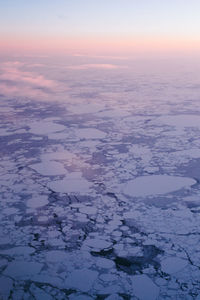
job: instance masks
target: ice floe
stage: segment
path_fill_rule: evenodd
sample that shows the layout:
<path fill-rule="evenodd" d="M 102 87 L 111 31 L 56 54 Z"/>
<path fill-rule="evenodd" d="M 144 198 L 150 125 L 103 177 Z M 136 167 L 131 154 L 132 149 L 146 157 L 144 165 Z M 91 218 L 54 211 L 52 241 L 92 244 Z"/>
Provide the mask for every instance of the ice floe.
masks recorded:
<path fill-rule="evenodd" d="M 84 269 L 80 270 L 76 270 L 71 273 L 66 280 L 66 286 L 69 286 L 70 288 L 74 288 L 79 290 L 85 292 L 89 291 L 92 287 L 92 286 L 98 275 L 98 272 L 87 269 Z"/>
<path fill-rule="evenodd" d="M 48 197 L 44 195 L 43 196 L 41 195 L 39 196 L 33 196 L 31 199 L 27 200 L 26 205 L 31 208 L 37 208 L 47 205 L 49 201 L 48 202 Z"/>
<path fill-rule="evenodd" d="M 33 169 L 40 174 L 43 175 L 47 176 L 51 176 L 62 175 L 66 173 L 66 169 L 64 168 L 63 164 L 59 163 L 60 162 L 48 161 L 43 161 L 43 162 L 31 165 L 29 166 Z"/>
<path fill-rule="evenodd" d="M 150 176 L 145 176 L 137 177 L 137 178 L 130 181 L 124 185 L 123 191 L 126 195 L 136 197 L 142 197 L 154 195 L 159 195 L 174 192 L 183 188 L 186 188 L 191 186 L 195 184 L 196 180 L 191 178 L 175 176 L 161 175 L 152 175 Z"/>
<path fill-rule="evenodd" d="M 12 278 L 25 279 L 31 278 L 34 275 L 38 274 L 41 270 L 43 266 L 41 263 L 35 262 L 28 262 L 18 261 L 14 261 L 10 263 L 3 273 L 4 273 L 5 276 L 8 276 Z"/>
<path fill-rule="evenodd" d="M 166 273 L 171 274 L 181 271 L 182 269 L 188 265 L 188 264 L 187 260 L 179 258 L 180 257 L 169 257 L 165 259 L 161 262 L 161 267 L 162 271 Z"/>
<path fill-rule="evenodd" d="M 6 300 L 9 299 L 10 293 L 13 286 L 13 282 L 10 278 L 6 277 L 1 277 L 0 280 L 0 295 L 2 300 Z"/>
<path fill-rule="evenodd" d="M 76 172 L 73 172 L 65 177 L 64 179 L 60 180 L 52 181 L 48 183 L 48 187 L 54 191 L 56 192 L 65 193 L 87 193 L 89 192 L 92 185 L 90 182 L 80 176 L 80 173 Z"/>
<path fill-rule="evenodd" d="M 97 75 L 90 69 L 75 72 L 68 68 L 77 57 L 71 57 L 64 65 L 53 60 L 49 65 L 49 58 L 33 58 L 43 62 L 39 70 L 44 77 L 55 77 L 55 82 L 60 82 L 59 87 L 70 85 L 70 89 L 60 89 L 45 90 L 37 94 L 37 98 L 28 97 L 9 97 L 10 93 L 0 96 L 4 100 L 0 104 L 0 155 L 1 186 L 0 206 L 0 299 L 38 299 L 46 300 L 61 299 L 78 300 L 105 299 L 112 300 L 135 299 L 139 300 L 186 299 L 199 299 L 200 291 L 198 280 L 200 276 L 199 265 L 200 258 L 199 249 L 200 200 L 199 175 L 200 142 L 199 138 L 200 120 L 199 84 L 191 85 L 199 79 L 194 73 L 180 74 L 175 71 L 157 73 L 156 69 L 141 71 L 141 61 L 136 71 L 136 61 L 130 63 L 129 73 L 121 68 L 113 70 L 108 78 L 103 70 L 99 70 Z M 9 65 L 19 65 L 26 72 L 31 66 L 27 59 L 22 63 L 9 62 Z M 38 96 L 46 93 L 45 99 Z M 84 57 L 86 65 L 89 58 Z M 20 96 L 25 91 L 21 88 Z"/>
<path fill-rule="evenodd" d="M 159 294 L 159 289 L 147 275 L 137 275 L 132 277 L 132 282 L 134 295 L 140 299 L 141 300 L 156 300 Z"/>
<path fill-rule="evenodd" d="M 52 121 L 48 121 L 43 120 L 45 121 L 31 122 L 28 124 L 29 128 L 29 132 L 33 134 L 40 135 L 46 135 L 50 133 L 53 133 L 62 131 L 66 129 L 67 128 L 63 125 L 56 123 Z"/>
<path fill-rule="evenodd" d="M 75 132 L 75 136 L 81 139 L 102 139 L 106 137 L 106 133 L 98 129 L 92 128 L 79 128 L 81 129 L 76 129 Z"/>
<path fill-rule="evenodd" d="M 155 124 L 165 124 L 171 126 L 180 127 L 184 128 L 185 127 L 196 127 L 200 129 L 200 116 L 198 115 L 165 115 L 160 117 L 159 117 L 155 120 Z"/>

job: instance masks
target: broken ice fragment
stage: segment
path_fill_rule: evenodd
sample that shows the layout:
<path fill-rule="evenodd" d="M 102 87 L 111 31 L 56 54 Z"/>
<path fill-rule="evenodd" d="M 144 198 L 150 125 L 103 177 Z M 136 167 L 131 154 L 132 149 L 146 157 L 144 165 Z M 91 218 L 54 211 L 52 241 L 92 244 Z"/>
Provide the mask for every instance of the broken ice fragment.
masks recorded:
<path fill-rule="evenodd" d="M 75 132 L 75 136 L 79 137 L 81 139 L 101 139 L 106 137 L 106 133 L 97 129 L 93 128 L 79 128 L 81 129 L 76 129 Z"/>
<path fill-rule="evenodd" d="M 89 192 L 91 185 L 88 181 L 83 178 L 73 178 L 75 179 L 67 178 L 67 177 L 62 180 L 53 181 L 49 183 L 48 182 L 48 187 L 51 189 L 56 192 L 65 193 L 85 193 Z"/>
<path fill-rule="evenodd" d="M 66 173 L 66 170 L 62 164 L 58 162 L 50 161 L 43 161 L 43 162 L 31 165 L 29 166 L 37 172 L 41 174 L 41 175 L 50 176 L 62 175 Z"/>
<path fill-rule="evenodd" d="M 81 269 L 83 270 L 76 270 L 72 272 L 69 276 L 66 281 L 66 285 L 71 288 L 74 288 L 82 291 L 85 292 L 89 291 L 91 289 L 94 282 L 97 278 L 98 274 L 98 272 L 86 269 Z"/>
<path fill-rule="evenodd" d="M 5 277 L 1 277 L 0 280 L 0 299 L 3 300 L 7 300 L 9 297 L 11 289 L 12 289 L 13 283 L 11 279 Z"/>
<path fill-rule="evenodd" d="M 48 197 L 46 196 L 38 195 L 37 197 L 35 196 L 27 201 L 26 205 L 31 208 L 36 208 L 44 206 L 48 204 Z"/>
<path fill-rule="evenodd" d="M 104 258 L 98 258 L 97 261 L 96 265 L 101 268 L 109 269 L 113 268 L 115 264 L 114 263 L 112 260 Z"/>
<path fill-rule="evenodd" d="M 25 279 L 28 277 L 29 278 L 31 278 L 31 276 L 38 274 L 41 270 L 43 266 L 42 264 L 35 262 L 25 262 L 21 261 L 15 262 L 15 261 L 10 263 L 4 272 L 4 275 L 14 278 Z"/>
<path fill-rule="evenodd" d="M 29 132 L 34 133 L 32 134 L 45 135 L 49 133 L 52 133 L 62 131 L 67 128 L 63 125 L 48 121 L 43 120 L 45 121 L 39 121 L 30 123 L 29 126 Z"/>
<path fill-rule="evenodd" d="M 51 250 L 53 251 L 48 251 L 46 255 L 46 260 L 49 262 L 57 263 L 69 260 L 69 255 L 63 251 L 55 250 Z"/>
<path fill-rule="evenodd" d="M 112 245 L 113 244 L 103 239 L 94 238 L 96 239 L 91 239 L 85 240 L 85 244 L 86 246 L 100 250 L 101 249 L 106 249 L 111 247 Z"/>
<path fill-rule="evenodd" d="M 80 212 L 85 214 L 92 215 L 97 213 L 97 209 L 95 207 L 89 206 L 84 206 L 86 207 L 81 207 L 79 210 Z"/>
<path fill-rule="evenodd" d="M 137 297 L 141 300 L 156 300 L 159 294 L 159 289 L 148 276 L 144 275 L 137 275 L 132 277 L 132 282 L 134 295 Z"/>
<path fill-rule="evenodd" d="M 156 124 L 160 124 L 158 123 L 169 125 L 167 126 L 184 127 L 196 127 L 200 128 L 200 116 L 198 115 L 164 115 L 159 117 L 152 123 Z"/>
<path fill-rule="evenodd" d="M 166 273 L 171 274 L 181 271 L 184 267 L 186 267 L 188 263 L 187 260 L 176 257 L 171 257 L 164 259 L 161 263 L 161 267 L 162 271 Z"/>

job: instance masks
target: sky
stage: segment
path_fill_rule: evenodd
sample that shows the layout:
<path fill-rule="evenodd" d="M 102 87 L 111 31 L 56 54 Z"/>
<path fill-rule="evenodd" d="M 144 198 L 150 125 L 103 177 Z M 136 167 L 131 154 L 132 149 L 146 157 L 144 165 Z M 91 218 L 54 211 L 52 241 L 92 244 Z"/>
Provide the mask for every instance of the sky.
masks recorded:
<path fill-rule="evenodd" d="M 165 51 L 200 51 L 200 0 L 16 0 L 0 0 L 0 51 L 47 51 L 69 53 L 118 53 L 139 53 Z"/>

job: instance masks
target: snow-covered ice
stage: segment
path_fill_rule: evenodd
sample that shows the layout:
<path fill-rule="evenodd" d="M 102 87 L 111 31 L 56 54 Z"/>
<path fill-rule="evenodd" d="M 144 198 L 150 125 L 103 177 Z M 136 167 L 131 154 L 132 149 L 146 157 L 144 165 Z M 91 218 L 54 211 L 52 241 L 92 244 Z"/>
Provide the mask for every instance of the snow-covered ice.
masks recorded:
<path fill-rule="evenodd" d="M 165 194 L 169 193 L 188 187 L 195 184 L 197 180 L 190 178 L 174 176 L 162 175 L 153 175 L 149 176 L 146 176 L 138 177 L 135 179 L 130 181 L 126 184 L 125 185 L 123 190 L 125 194 L 130 196 L 137 197 L 144 197 L 150 195 L 154 195 Z"/>
<path fill-rule="evenodd" d="M 104 57 L 100 64 L 98 58 L 80 57 L 67 57 L 63 66 L 60 60 L 45 58 L 34 58 L 34 71 L 32 58 L 17 58 L 21 60 L 15 65 L 19 73 L 28 72 L 34 76 L 40 76 L 53 87 L 48 89 L 39 82 L 39 86 L 30 86 L 28 81 L 12 82 L 15 88 L 15 93 L 9 86 L 7 90 L 1 88 L 0 99 L 0 254 L 0 299 L 10 300 L 27 299 L 58 300 L 62 299 L 77 300 L 105 299 L 112 300 L 134 299 L 141 300 L 160 300 L 167 299 L 186 300 L 199 299 L 200 291 L 199 279 L 200 275 L 199 230 L 200 218 L 200 174 L 199 170 L 200 156 L 200 109 L 198 76 L 200 68 L 195 64 L 184 62 L 184 68 L 170 64 L 170 71 L 163 61 L 157 70 L 154 62 L 151 66 L 135 60 L 115 60 L 115 68 L 104 68 L 112 65 L 109 59 Z M 3 63 L 13 64 L 0 57 Z M 4 85 L 11 84 L 8 78 Z M 0 67 L 0 75 L 5 71 Z M 86 66 L 80 70 L 80 66 Z"/>

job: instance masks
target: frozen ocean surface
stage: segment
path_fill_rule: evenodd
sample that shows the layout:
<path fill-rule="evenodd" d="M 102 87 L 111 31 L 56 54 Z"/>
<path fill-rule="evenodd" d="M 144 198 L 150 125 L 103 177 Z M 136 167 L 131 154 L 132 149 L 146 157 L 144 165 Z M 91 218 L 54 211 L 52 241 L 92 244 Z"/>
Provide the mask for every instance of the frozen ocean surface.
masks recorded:
<path fill-rule="evenodd" d="M 45 57 L 21 57 L 12 58 L 1 57 L 0 72 L 0 227 L 0 299 L 19 300 L 51 300 L 55 299 L 84 300 L 156 300 L 169 299 L 184 300 L 200 299 L 200 165 L 200 64 L 191 60 L 167 61 L 141 61 L 113 58 L 76 56 L 59 58 Z"/>

